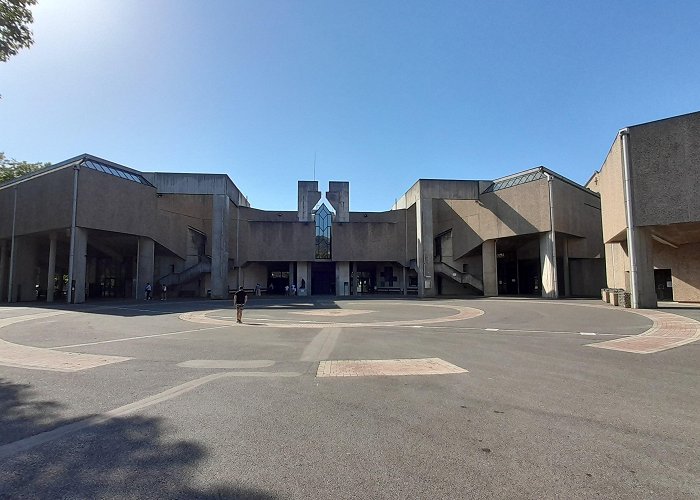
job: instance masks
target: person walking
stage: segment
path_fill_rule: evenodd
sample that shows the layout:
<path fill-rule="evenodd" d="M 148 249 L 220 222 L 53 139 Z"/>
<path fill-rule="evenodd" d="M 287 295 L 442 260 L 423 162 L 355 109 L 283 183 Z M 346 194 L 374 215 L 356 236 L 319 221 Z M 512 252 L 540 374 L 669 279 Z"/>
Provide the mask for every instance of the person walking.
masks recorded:
<path fill-rule="evenodd" d="M 162 284 L 161 291 L 161 300 L 163 301 L 167 299 L 167 286 L 164 284 Z"/>
<path fill-rule="evenodd" d="M 145 300 L 151 300 L 152 287 L 149 281 L 148 283 L 145 285 Z"/>
<path fill-rule="evenodd" d="M 240 286 L 238 291 L 234 295 L 234 304 L 236 307 L 237 323 L 242 323 L 243 308 L 247 301 L 247 294 L 244 290 L 243 286 Z"/>

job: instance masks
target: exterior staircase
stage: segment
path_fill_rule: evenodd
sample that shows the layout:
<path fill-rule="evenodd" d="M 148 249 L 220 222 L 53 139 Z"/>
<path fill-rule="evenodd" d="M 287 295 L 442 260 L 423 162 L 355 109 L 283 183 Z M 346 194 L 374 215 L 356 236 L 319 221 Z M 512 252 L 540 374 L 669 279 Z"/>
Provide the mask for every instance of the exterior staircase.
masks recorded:
<path fill-rule="evenodd" d="M 457 270 L 445 263 L 440 261 L 434 262 L 434 269 L 435 273 L 438 273 L 445 277 L 457 282 L 471 287 L 483 293 L 483 282 L 469 273 L 465 273 Z"/>
<path fill-rule="evenodd" d="M 169 287 L 179 285 L 185 284 L 200 278 L 202 274 L 209 273 L 211 272 L 211 258 L 207 256 L 201 256 L 198 263 L 178 273 L 171 273 L 162 277 L 158 281 L 158 283 L 163 284 Z"/>

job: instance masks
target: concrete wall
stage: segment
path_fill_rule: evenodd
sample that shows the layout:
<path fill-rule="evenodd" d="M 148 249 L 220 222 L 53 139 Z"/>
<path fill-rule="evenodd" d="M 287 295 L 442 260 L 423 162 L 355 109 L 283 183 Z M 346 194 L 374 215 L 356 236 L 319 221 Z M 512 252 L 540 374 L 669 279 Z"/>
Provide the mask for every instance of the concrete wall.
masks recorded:
<path fill-rule="evenodd" d="M 156 205 L 156 190 L 149 186 L 132 181 L 109 175 L 87 168 L 81 168 L 78 179 L 78 198 L 77 225 L 81 227 L 130 234 L 151 236 L 154 226 L 153 219 L 157 216 Z"/>
<path fill-rule="evenodd" d="M 37 245 L 35 239 L 30 236 L 24 236 L 15 238 L 15 247 L 14 251 L 15 257 L 12 280 L 12 302 L 36 300 L 35 286 L 39 281 L 38 271 L 39 263 L 37 252 Z"/>
<path fill-rule="evenodd" d="M 673 300 L 683 302 L 700 302 L 700 243 L 685 244 L 675 248 L 655 242 L 654 245 L 654 268 L 659 269 L 671 269 L 673 289 Z"/>
<path fill-rule="evenodd" d="M 12 231 L 12 219 L 15 188 L 17 192 L 17 200 L 16 235 L 30 234 L 57 228 L 67 228 L 71 227 L 73 185 L 73 168 L 64 168 L 36 177 L 30 181 L 0 189 L 0 238 L 10 238 Z"/>
<path fill-rule="evenodd" d="M 153 219 L 147 232 L 154 240 L 182 258 L 186 258 L 188 254 L 189 228 L 193 228 L 207 236 L 207 247 L 205 254 L 211 255 L 211 230 L 212 208 L 212 196 L 198 195 L 173 195 L 166 194 L 156 197 L 156 218 L 154 223 Z"/>
<path fill-rule="evenodd" d="M 167 173 L 153 172 L 149 173 L 145 172 L 141 174 L 156 187 L 158 193 L 163 194 L 176 194 L 205 195 L 226 194 L 234 204 L 246 207 L 250 206 L 248 201 L 245 197 L 227 175 L 221 174 Z"/>
<path fill-rule="evenodd" d="M 634 223 L 639 226 L 680 223 L 700 221 L 700 112 L 630 127 L 630 156 L 633 192 L 634 212 Z"/>
<path fill-rule="evenodd" d="M 615 139 L 605 160 L 599 172 L 588 183 L 586 187 L 601 194 L 601 208 L 603 239 L 606 243 L 626 238 L 625 230 L 627 226 L 624 191 L 624 176 L 622 160 L 622 149 L 621 140 L 618 134 Z"/>
<path fill-rule="evenodd" d="M 577 297 L 599 297 L 600 293 L 600 289 L 604 287 L 606 276 L 605 260 L 601 259 L 569 259 L 570 295 Z M 560 296 L 563 296 L 563 290 L 560 290 Z"/>
<path fill-rule="evenodd" d="M 603 258 L 604 248 L 602 233 L 601 201 L 599 196 L 591 192 L 585 191 L 566 182 L 555 178 L 553 182 L 554 210 L 554 226 L 556 232 L 575 236 L 579 238 L 569 238 L 568 253 L 570 258 Z"/>
<path fill-rule="evenodd" d="M 629 290 L 629 258 L 627 252 L 627 244 L 625 240 L 621 242 L 605 243 L 606 278 L 607 282 L 607 287 L 612 288 L 619 288 Z"/>
<path fill-rule="evenodd" d="M 267 287 L 267 281 L 268 273 L 266 265 L 259 263 L 251 263 L 241 268 L 241 282 L 239 283 L 237 279 L 237 272 L 234 279 L 230 282 L 234 284 L 230 287 L 234 289 L 239 286 L 243 286 L 247 289 L 251 289 L 255 288 L 256 284 L 260 284 L 263 289 Z"/>
<path fill-rule="evenodd" d="M 415 240 L 407 240 L 406 235 L 407 225 L 405 209 L 378 213 L 350 213 L 350 223 L 338 223 L 334 220 L 332 228 L 332 256 L 334 261 L 393 261 L 406 264 L 407 245 L 415 247 Z"/>
<path fill-rule="evenodd" d="M 481 200 L 460 200 L 448 199 L 435 201 L 437 215 L 434 230 L 436 234 L 453 229 L 453 255 L 458 258 L 480 246 L 485 240 L 503 238 L 518 235 L 539 233 L 550 229 L 548 198 L 548 188 L 546 178 L 514 187 L 481 195 Z"/>
<path fill-rule="evenodd" d="M 240 261 L 242 265 L 249 261 L 313 261 L 315 257 L 315 222 L 296 222 L 297 214 L 293 212 L 270 212 L 247 208 L 240 208 L 241 225 L 239 237 L 241 243 L 239 248 L 240 256 Z M 235 258 L 235 250 L 232 253 Z"/>
<path fill-rule="evenodd" d="M 435 200 L 436 214 L 434 231 L 437 235 L 452 228 L 453 238 L 453 254 L 456 259 L 477 248 L 486 240 L 550 231 L 549 192 L 546 178 L 513 187 L 483 194 L 480 200 Z M 571 241 L 569 251 L 571 257 L 602 257 L 603 247 L 601 235 L 600 199 L 594 194 L 587 192 L 564 181 L 554 178 L 553 183 L 554 205 L 554 220 L 556 231 L 580 237 Z"/>

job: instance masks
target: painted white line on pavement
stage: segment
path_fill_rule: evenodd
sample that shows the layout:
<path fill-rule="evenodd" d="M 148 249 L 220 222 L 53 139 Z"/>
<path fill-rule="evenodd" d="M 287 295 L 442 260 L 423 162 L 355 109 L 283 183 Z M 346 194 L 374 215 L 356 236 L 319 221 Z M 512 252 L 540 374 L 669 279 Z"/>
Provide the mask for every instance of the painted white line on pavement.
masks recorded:
<path fill-rule="evenodd" d="M 192 333 L 209 330 L 225 328 L 229 326 L 215 326 L 217 327 L 212 327 L 181 331 L 147 335 L 101 341 L 69 345 L 50 347 L 50 349 L 59 349 L 79 347 L 127 341 L 132 340 L 137 340 L 141 339 L 176 335 L 188 333 Z"/>
<path fill-rule="evenodd" d="M 36 447 L 90 427 L 130 414 L 159 403 L 173 399 L 211 381 L 228 377 L 297 377 L 302 374 L 295 372 L 225 372 L 210 375 L 196 379 L 174 387 L 157 394 L 123 406 L 99 415 L 63 426 L 1 446 L 0 447 L 0 460 L 22 452 L 30 450 Z"/>
<path fill-rule="evenodd" d="M 126 307 L 118 307 L 114 306 L 112 307 L 107 307 L 110 309 L 126 310 L 130 311 L 143 312 L 148 312 L 164 314 L 179 314 L 179 311 L 171 311 L 143 309 L 138 308 Z M 85 311 L 88 312 L 90 311 Z"/>
<path fill-rule="evenodd" d="M 579 332 L 580 335 L 589 336 L 595 336 L 598 334 L 591 332 Z"/>
<path fill-rule="evenodd" d="M 190 360 L 176 364 L 180 367 L 191 368 L 220 369 L 239 369 L 262 368 L 273 366 L 276 362 L 272 360 L 209 360 Z"/>
<path fill-rule="evenodd" d="M 559 331 L 537 330 L 515 329 L 500 329 L 477 327 L 449 326 L 438 326 L 424 325 L 423 329 L 444 329 L 453 331 L 455 330 L 478 331 L 496 331 L 503 332 L 526 333 L 541 333 L 564 334 L 581 334 L 581 332 L 575 331 Z M 593 335 L 604 336 L 616 336 L 625 337 L 638 335 L 636 334 L 608 333 L 596 333 Z M 412 326 L 402 325 L 398 327 L 409 328 Z"/>

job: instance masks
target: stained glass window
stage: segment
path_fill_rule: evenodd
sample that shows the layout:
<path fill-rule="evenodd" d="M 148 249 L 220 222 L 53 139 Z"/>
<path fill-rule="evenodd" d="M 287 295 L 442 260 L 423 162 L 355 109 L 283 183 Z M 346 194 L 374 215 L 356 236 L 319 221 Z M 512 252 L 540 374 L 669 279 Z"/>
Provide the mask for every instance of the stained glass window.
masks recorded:
<path fill-rule="evenodd" d="M 332 214 L 325 204 L 323 204 L 315 211 L 315 222 L 316 226 L 315 239 L 315 259 L 331 259 L 331 236 Z"/>

